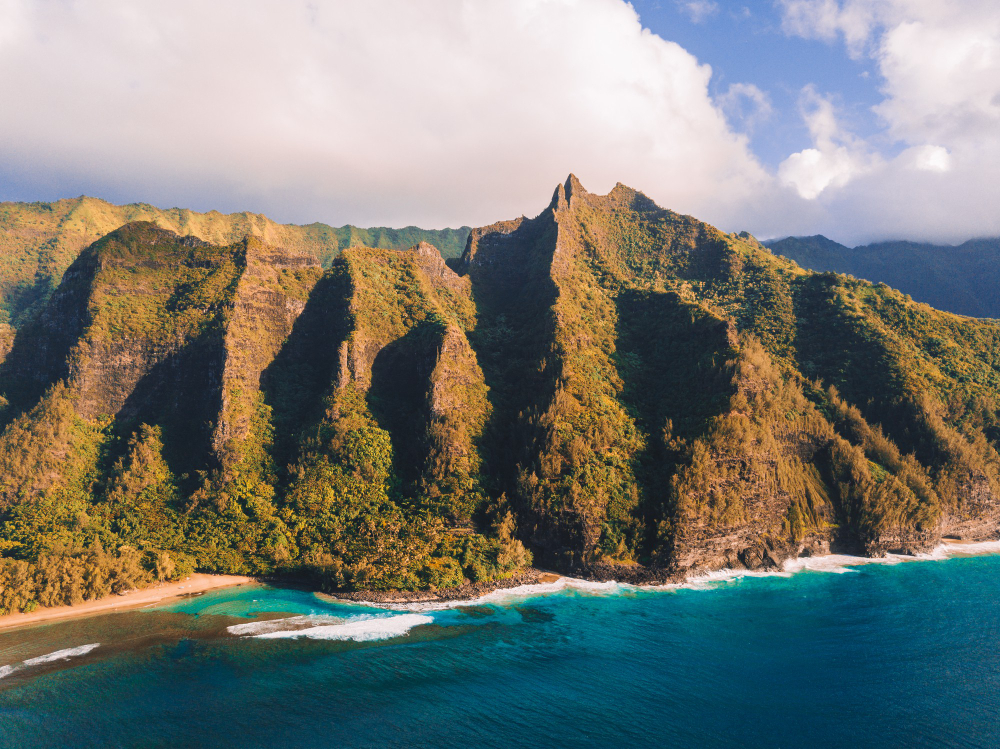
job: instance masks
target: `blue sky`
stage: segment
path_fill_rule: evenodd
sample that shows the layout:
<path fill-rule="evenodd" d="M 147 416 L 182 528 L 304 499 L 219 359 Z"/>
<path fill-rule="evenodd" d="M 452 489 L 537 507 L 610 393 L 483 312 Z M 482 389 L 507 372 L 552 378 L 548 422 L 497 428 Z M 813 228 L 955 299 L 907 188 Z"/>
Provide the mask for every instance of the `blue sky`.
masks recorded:
<path fill-rule="evenodd" d="M 556 184 L 572 171 L 594 192 L 604 192 L 620 181 L 643 191 L 660 204 L 732 231 L 747 230 L 762 238 L 820 233 L 847 244 L 894 238 L 953 242 L 1000 233 L 1000 4 L 993 0 L 639 0 L 329 0 L 144 0 L 0 0 L 0 200 L 52 200 L 86 193 L 110 200 L 198 210 L 256 211 L 283 222 L 437 227 L 485 223 L 542 210 Z"/>
<path fill-rule="evenodd" d="M 750 131 L 752 150 L 766 164 L 774 168 L 791 153 L 811 146 L 808 130 L 798 113 L 798 104 L 802 89 L 811 84 L 821 92 L 834 98 L 845 125 L 858 135 L 867 138 L 877 137 L 880 129 L 872 108 L 883 99 L 879 90 L 880 78 L 877 67 L 869 57 L 851 59 L 844 44 L 838 40 L 831 42 L 789 35 L 782 30 L 782 14 L 773 2 L 766 1 L 735 3 L 707 2 L 703 4 L 665 0 L 633 0 L 632 5 L 638 12 L 644 26 L 665 39 L 676 42 L 712 68 L 711 94 L 722 97 L 733 83 L 751 83 L 766 93 L 773 109 L 772 115 Z M 745 125 L 737 118 L 732 118 L 734 127 Z"/>

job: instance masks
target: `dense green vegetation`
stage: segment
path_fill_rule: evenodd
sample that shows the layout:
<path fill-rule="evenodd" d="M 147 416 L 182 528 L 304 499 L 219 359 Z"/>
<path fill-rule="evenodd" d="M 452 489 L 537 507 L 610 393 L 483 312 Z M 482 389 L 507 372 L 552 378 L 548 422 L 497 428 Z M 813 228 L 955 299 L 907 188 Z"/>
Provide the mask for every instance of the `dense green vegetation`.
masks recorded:
<path fill-rule="evenodd" d="M 320 223 L 304 225 L 277 224 L 263 215 L 248 213 L 221 214 L 215 211 L 199 213 L 185 209 L 161 209 L 145 204 L 113 205 L 97 198 L 82 197 L 49 203 L 0 203 L 0 324 L 21 325 L 44 306 L 65 272 L 82 250 L 101 237 L 130 222 L 147 221 L 183 236 L 193 236 L 215 245 L 227 245 L 251 236 L 296 253 L 312 255 L 327 268 L 341 250 L 353 246 L 405 249 L 423 241 L 436 245 L 444 256 L 458 258 L 464 249 L 469 232 L 468 228 L 429 230 L 412 227 L 397 229 L 378 227 L 365 229 L 352 226 L 333 227 Z"/>
<path fill-rule="evenodd" d="M 976 317 L 1000 318 L 1000 238 L 970 240 L 958 246 L 937 245 L 902 241 L 884 242 L 850 248 L 819 235 L 808 237 L 790 237 L 768 243 L 772 250 L 793 260 L 804 268 L 848 274 L 877 283 L 884 283 L 938 309 Z"/>
<path fill-rule="evenodd" d="M 531 563 L 505 502 L 489 498 L 480 484 L 481 461 L 476 443 L 490 412 L 486 384 L 464 332 L 476 322 L 468 283 L 449 270 L 435 250 L 424 245 L 408 253 L 357 247 L 342 254 L 324 275 L 314 260 L 249 239 L 226 247 L 211 246 L 142 223 L 125 226 L 91 246 L 72 266 L 48 308 L 25 328 L 0 373 L 7 388 L 6 429 L 0 439 L 2 477 L 0 604 L 6 609 L 75 601 L 203 569 L 247 574 L 308 576 L 326 590 L 448 587 L 502 577 Z M 31 342 L 68 340 L 53 354 Z M 38 372 L 56 380 L 40 393 Z"/>
<path fill-rule="evenodd" d="M 926 548 L 942 533 L 992 536 L 997 532 L 996 377 L 997 325 L 954 317 L 911 302 L 898 292 L 842 276 L 811 274 L 775 256 L 748 235 L 728 236 L 691 218 L 661 210 L 643 196 L 619 185 L 609 196 L 592 196 L 572 179 L 555 196 L 551 211 L 534 220 L 536 236 L 551 221 L 558 240 L 548 252 L 549 312 L 515 328 L 518 340 L 549 337 L 534 366 L 552 379 L 535 382 L 530 408 L 520 408 L 520 442 L 532 445 L 529 455 L 510 454 L 518 480 L 505 486 L 537 554 L 550 563 L 594 567 L 637 562 L 678 567 L 769 564 L 807 545 L 828 540 L 869 553 Z M 529 249 L 529 228 L 501 226 L 474 231 L 467 262 L 475 283 L 478 253 L 491 253 L 490 240 L 501 235 L 509 245 L 521 233 Z M 491 254 L 484 259 L 481 286 L 504 287 L 488 278 L 507 272 Z M 490 300 L 485 288 L 476 299 Z"/>
<path fill-rule="evenodd" d="M 0 372 L 3 406 L 0 439 L 0 608 L 8 611 L 89 598 L 201 570 L 305 578 L 324 590 L 438 589 L 504 578 L 532 563 L 638 581 L 727 566 L 766 567 L 829 544 L 868 554 L 928 549 L 945 534 L 978 540 L 1000 534 L 1000 325 L 933 310 L 888 287 L 837 274 L 808 272 L 745 235 L 735 236 L 663 209 L 623 185 L 604 196 L 589 195 L 572 176 L 541 215 L 473 230 L 461 262 L 449 267 L 435 248 L 422 244 L 405 251 L 364 247 L 345 250 L 324 271 L 311 251 L 272 247 L 254 238 L 214 246 L 141 222 L 116 230 L 81 253 L 47 303 L 21 327 Z"/>

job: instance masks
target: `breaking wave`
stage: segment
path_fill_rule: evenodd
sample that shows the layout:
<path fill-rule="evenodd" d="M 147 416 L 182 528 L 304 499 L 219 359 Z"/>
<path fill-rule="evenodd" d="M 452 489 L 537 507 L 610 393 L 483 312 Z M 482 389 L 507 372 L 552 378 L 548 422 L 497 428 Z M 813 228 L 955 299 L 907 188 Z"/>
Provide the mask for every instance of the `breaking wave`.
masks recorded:
<path fill-rule="evenodd" d="M 493 604 L 502 605 L 516 600 L 572 590 L 597 595 L 614 595 L 631 590 L 643 590 L 641 587 L 613 581 L 597 582 L 568 577 L 559 577 L 556 581 L 544 583 L 526 584 L 509 588 L 498 589 L 477 598 L 440 601 L 430 601 L 395 603 L 375 602 L 359 602 L 364 605 L 388 610 L 426 612 L 439 611 L 471 606 Z"/>
<path fill-rule="evenodd" d="M 66 660 L 86 654 L 100 646 L 100 643 L 93 643 L 72 648 L 62 649 L 54 652 L 28 659 L 16 664 L 0 666 L 0 678 L 3 678 L 15 672 L 25 668 L 62 660 Z"/>
<path fill-rule="evenodd" d="M 1000 540 L 973 542 L 959 542 L 946 540 L 926 556 L 933 559 L 944 559 L 956 556 L 973 555 L 1000 554 Z"/>
<path fill-rule="evenodd" d="M 400 611 L 437 611 L 486 604 L 505 604 L 511 601 L 573 590 L 598 595 L 612 595 L 631 592 L 666 590 L 707 590 L 744 578 L 789 577 L 802 571 L 843 574 L 865 565 L 893 565 L 905 562 L 943 560 L 958 556 L 1000 554 L 1000 540 L 977 542 L 945 541 L 928 553 L 912 555 L 891 554 L 881 557 L 867 557 L 839 554 L 831 554 L 786 560 L 780 570 L 755 570 L 723 569 L 695 575 L 681 582 L 658 585 L 636 585 L 612 581 L 596 582 L 563 576 L 553 582 L 530 584 L 496 590 L 477 598 L 460 600 L 400 603 L 363 602 L 367 606 Z"/>
<path fill-rule="evenodd" d="M 407 635 L 413 627 L 434 622 L 432 617 L 415 613 L 384 617 L 374 616 L 353 617 L 345 620 L 323 615 L 302 616 L 283 619 L 234 625 L 226 628 L 231 634 L 262 639 L 273 639 L 304 638 L 323 640 L 349 640 L 359 642 L 383 640 Z"/>

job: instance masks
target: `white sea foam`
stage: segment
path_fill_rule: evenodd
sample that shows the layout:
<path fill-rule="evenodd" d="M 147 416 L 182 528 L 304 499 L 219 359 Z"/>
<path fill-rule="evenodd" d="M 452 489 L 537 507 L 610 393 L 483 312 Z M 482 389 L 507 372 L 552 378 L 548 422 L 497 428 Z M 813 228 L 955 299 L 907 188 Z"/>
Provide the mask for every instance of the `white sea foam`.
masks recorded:
<path fill-rule="evenodd" d="M 520 598 L 564 591 L 573 590 L 595 595 L 617 594 L 628 588 L 635 587 L 613 581 L 597 582 L 568 577 L 561 577 L 557 580 L 549 583 L 528 584 L 504 589 L 497 589 L 473 601 L 473 603 L 498 603 Z"/>
<path fill-rule="evenodd" d="M 929 558 L 936 559 L 948 558 L 961 555 L 977 555 L 1000 554 L 1000 540 L 964 543 L 951 542 L 946 540 L 927 555 Z"/>
<path fill-rule="evenodd" d="M 361 616 L 344 619 L 327 616 L 305 616 L 236 625 L 227 628 L 230 633 L 262 639 L 283 639 L 304 637 L 311 639 L 331 640 L 374 641 L 403 636 L 416 626 L 433 623 L 433 617 L 412 613 L 392 616 Z"/>
<path fill-rule="evenodd" d="M 723 569 L 694 576 L 681 583 L 657 587 L 670 588 L 705 589 L 715 587 L 719 584 L 749 577 L 782 577 L 787 578 L 797 573 L 806 571 L 839 574 L 849 573 L 854 567 L 872 564 L 892 565 L 907 561 L 915 561 L 928 558 L 927 556 L 911 556 L 890 554 L 883 557 L 866 557 L 838 554 L 819 555 L 785 560 L 780 570 L 745 570 Z"/>
<path fill-rule="evenodd" d="M 744 578 L 777 577 L 790 577 L 791 573 L 786 571 L 772 570 L 752 570 L 723 568 L 719 570 L 711 571 L 692 576 L 682 582 L 651 586 L 643 586 L 643 589 L 662 590 L 675 590 L 679 589 L 700 590 L 711 589 L 723 584 Z"/>
<path fill-rule="evenodd" d="M 330 616 L 318 615 L 303 615 L 292 617 L 262 621 L 255 621 L 234 625 L 227 627 L 227 631 L 237 636 L 255 636 L 277 631 L 289 631 L 306 628 L 320 624 L 329 624 L 331 620 L 344 621 Z"/>
<path fill-rule="evenodd" d="M 38 665 L 59 660 L 65 660 L 89 653 L 101 645 L 99 643 L 94 643 L 71 648 L 55 651 L 51 653 L 23 661 L 23 665 L 28 666 Z"/>
<path fill-rule="evenodd" d="M 783 566 L 784 572 L 795 573 L 804 571 L 823 572 L 841 574 L 849 572 L 855 567 L 873 564 L 893 565 L 906 561 L 914 561 L 923 557 L 890 554 L 883 557 L 866 557 L 837 554 L 807 557 L 786 560 Z"/>
<path fill-rule="evenodd" d="M 72 648 L 64 649 L 25 660 L 22 663 L 0 666 L 0 678 L 3 678 L 26 667 L 36 666 L 61 660 L 65 660 L 87 654 L 100 646 L 100 643 L 93 643 Z"/>
<path fill-rule="evenodd" d="M 597 595 L 614 595 L 630 590 L 641 590 L 638 586 L 613 581 L 597 582 L 568 577 L 560 577 L 552 582 L 544 583 L 526 584 L 509 588 L 500 588 L 476 598 L 441 601 L 428 601 L 397 603 L 373 602 L 359 602 L 360 604 L 389 610 L 425 612 L 438 611 L 470 606 L 508 603 L 515 600 L 534 597 L 571 590 Z"/>
<path fill-rule="evenodd" d="M 693 590 L 708 590 L 742 578 L 789 577 L 802 571 L 840 574 L 849 573 L 856 567 L 875 564 L 892 565 L 910 561 L 942 560 L 958 555 L 1000 554 L 1000 540 L 966 543 L 944 542 L 928 553 L 912 555 L 888 554 L 882 557 L 867 557 L 839 554 L 804 557 L 786 560 L 780 570 L 723 569 L 693 575 L 682 582 L 659 585 L 637 585 L 613 581 L 597 582 L 563 576 L 553 582 L 530 584 L 498 589 L 477 598 L 459 600 L 410 602 L 406 603 L 358 602 L 363 605 L 397 611 L 430 612 L 486 604 L 502 604 L 517 600 L 573 590 L 599 595 L 613 595 L 627 592 L 688 589 Z"/>
<path fill-rule="evenodd" d="M 784 570 L 789 572 L 810 571 L 842 573 L 859 566 L 874 564 L 892 565 L 905 562 L 945 560 L 957 556 L 1000 554 L 1000 541 L 964 542 L 945 541 L 929 552 L 911 555 L 889 554 L 882 557 L 863 557 L 835 554 L 813 557 L 805 557 L 789 560 L 784 563 Z"/>
<path fill-rule="evenodd" d="M 772 576 L 789 577 L 796 573 L 807 571 L 840 574 L 851 572 L 857 567 L 868 565 L 894 565 L 906 562 L 941 560 L 960 555 L 977 555 L 1000 554 L 1000 541 L 992 541 L 961 543 L 946 541 L 929 552 L 910 555 L 890 554 L 880 557 L 867 557 L 838 554 L 832 554 L 791 559 L 785 561 L 781 570 L 763 571 L 730 570 L 726 569 L 697 576 L 677 585 L 660 587 L 674 587 L 697 588 L 711 587 L 715 583 L 746 577 L 763 577 Z"/>

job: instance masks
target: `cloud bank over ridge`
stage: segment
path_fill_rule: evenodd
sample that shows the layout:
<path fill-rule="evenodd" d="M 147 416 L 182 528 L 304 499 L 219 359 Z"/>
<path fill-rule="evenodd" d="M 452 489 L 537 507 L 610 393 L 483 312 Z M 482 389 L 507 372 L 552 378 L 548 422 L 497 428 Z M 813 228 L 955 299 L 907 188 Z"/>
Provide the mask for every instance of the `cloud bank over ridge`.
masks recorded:
<path fill-rule="evenodd" d="M 886 129 L 878 143 L 861 140 L 840 126 L 833 100 L 815 89 L 802 91 L 802 112 L 815 142 L 770 171 L 753 155 L 751 137 L 726 120 L 737 95 L 766 113 L 767 94 L 751 82 L 730 83 L 729 98 L 712 99 L 711 69 L 678 45 L 645 30 L 634 8 L 620 0 L 371 0 L 364 3 L 155 1 L 146 3 L 0 1 L 0 143 L 0 199 L 51 199 L 85 192 L 114 200 L 225 210 L 257 210 L 283 221 L 427 226 L 480 224 L 538 210 L 554 183 L 573 170 L 590 190 L 606 191 L 618 180 L 643 190 L 659 203 L 734 230 L 747 229 L 761 236 L 823 232 L 843 241 L 892 236 L 958 240 L 977 234 L 1000 234 L 1000 222 L 989 189 L 997 179 L 1000 14 L 984 2 L 884 1 L 782 0 L 785 33 L 843 44 L 850 54 L 875 56 L 885 81 L 881 115 Z"/>

